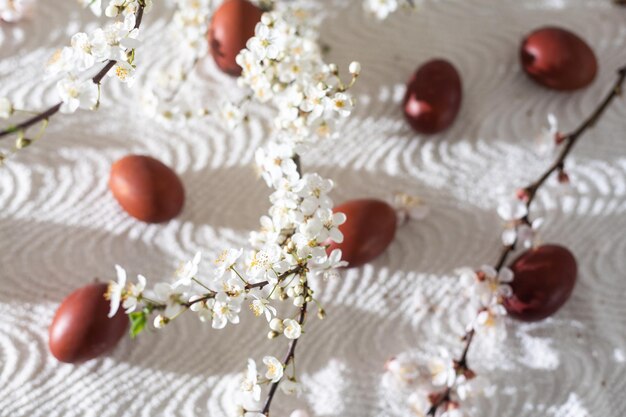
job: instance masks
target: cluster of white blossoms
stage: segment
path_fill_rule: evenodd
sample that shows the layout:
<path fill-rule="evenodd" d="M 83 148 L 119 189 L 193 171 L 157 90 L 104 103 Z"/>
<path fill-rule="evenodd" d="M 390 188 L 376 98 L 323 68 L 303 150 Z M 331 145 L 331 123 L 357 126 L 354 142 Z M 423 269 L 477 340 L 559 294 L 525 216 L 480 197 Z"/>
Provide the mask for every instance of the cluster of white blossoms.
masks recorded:
<path fill-rule="evenodd" d="M 210 113 L 206 108 L 190 110 L 182 108 L 178 105 L 171 103 L 198 61 L 207 55 L 209 50 L 207 38 L 208 27 L 213 7 L 215 2 L 211 0 L 169 0 L 174 4 L 175 10 L 169 30 L 173 39 L 177 41 L 177 54 L 164 69 L 156 72 L 156 79 L 153 86 L 147 84 L 141 92 L 141 104 L 147 115 L 161 122 L 179 122 L 183 123 L 195 117 L 204 117 Z"/>
<path fill-rule="evenodd" d="M 252 90 L 251 98 L 262 103 L 268 103 L 278 110 L 275 120 L 278 141 L 291 143 L 298 152 L 319 139 L 331 136 L 338 121 L 350 115 L 355 102 L 348 91 L 360 73 L 360 65 L 355 61 L 348 67 L 352 77 L 347 85 L 342 82 L 337 65 L 325 63 L 318 42 L 319 34 L 312 11 L 287 5 L 280 9 L 264 13 L 255 30 L 255 36 L 249 39 L 246 47 L 237 57 L 237 62 L 243 69 L 239 84 Z M 241 111 L 241 105 L 226 104 L 224 115 L 228 115 L 232 126 L 245 118 Z"/>
<path fill-rule="evenodd" d="M 32 10 L 35 0 L 0 0 L 0 20 L 8 22 L 16 22 L 22 19 L 27 16 Z"/>
<path fill-rule="evenodd" d="M 507 313 L 503 305 L 504 300 L 512 295 L 512 290 L 510 284 L 514 278 L 514 273 L 510 268 L 504 267 L 497 270 L 491 266 L 483 265 L 480 269 L 462 268 L 457 271 L 460 276 L 462 285 L 468 288 L 472 307 L 476 308 L 478 313 L 468 327 L 468 331 L 475 331 L 480 334 L 487 336 L 494 341 L 502 341 L 506 336 L 506 331 L 504 319 Z"/>
<path fill-rule="evenodd" d="M 338 119 L 350 114 L 352 102 L 338 76 L 336 68 L 325 64 L 316 43 L 317 33 L 305 25 L 305 17 L 292 8 L 287 12 L 271 12 L 264 14 L 257 28 L 257 34 L 238 58 L 245 63 L 242 84 L 250 86 L 254 92 L 253 97 L 263 102 L 270 100 L 280 109 L 273 140 L 256 154 L 256 161 L 267 184 L 274 190 L 270 197 L 271 207 L 267 215 L 260 217 L 261 229 L 250 234 L 251 250 L 226 249 L 205 269 L 200 252 L 181 267 L 172 281 L 158 283 L 148 290 L 145 278 L 139 276 L 137 283 L 127 283 L 125 270 L 117 266 L 118 281 L 110 284 L 108 296 L 111 301 L 111 317 L 122 307 L 131 316 L 131 332 L 136 335 L 151 321 L 156 328 L 163 328 L 188 310 L 217 330 L 238 323 L 246 310 L 267 323 L 269 339 L 285 338 L 293 348 L 303 333 L 308 305 L 315 301 L 320 319 L 326 314 L 314 297 L 311 280 L 332 278 L 338 275 L 337 269 L 346 265 L 341 259 L 341 251 L 336 249 L 329 253 L 327 248 L 331 242 L 342 242 L 343 236 L 338 227 L 346 221 L 345 214 L 332 212 L 333 203 L 329 196 L 334 183 L 314 173 L 302 175 L 299 168 L 299 153 L 318 138 L 316 131 L 327 130 Z M 263 385 L 278 385 L 283 392 L 298 395 L 301 390 L 293 365 L 293 352 L 290 346 L 290 354 L 283 362 L 272 356 L 263 357 L 263 373 L 258 370 L 256 362 L 251 359 L 241 385 L 240 412 L 247 417 L 264 416 L 260 402 Z M 296 315 L 278 313 L 286 301 Z M 360 70 L 357 63 L 352 63 L 353 82 Z M 240 107 L 232 106 L 227 111 L 236 112 Z"/>
<path fill-rule="evenodd" d="M 71 36 L 71 46 L 65 47 L 57 52 L 50 61 L 48 67 L 48 74 L 62 78 L 57 82 L 57 89 L 62 102 L 61 112 L 72 113 L 79 109 L 94 109 L 98 107 L 100 91 L 99 84 L 95 82 L 92 78 L 110 62 L 115 62 L 113 68 L 108 72 L 108 76 L 113 76 L 125 83 L 131 84 L 134 78 L 135 68 L 135 48 L 139 45 L 138 36 L 137 18 L 140 9 L 145 12 L 149 11 L 153 0 L 111 0 L 105 5 L 99 0 L 80 0 L 97 15 L 104 13 L 115 21 L 101 28 L 97 28 L 89 34 L 81 32 Z"/>
<path fill-rule="evenodd" d="M 330 241 L 341 242 L 343 237 L 338 227 L 346 220 L 345 215 L 331 212 L 332 202 L 328 196 L 333 183 L 315 174 L 300 175 L 287 169 L 282 176 L 274 173 L 275 192 L 271 196 L 272 206 L 268 215 L 261 218 L 262 230 L 251 234 L 252 250 L 245 254 L 243 249 L 225 249 L 212 263 L 212 267 L 206 270 L 201 267 L 202 257 L 199 253 L 179 269 L 173 281 L 157 283 L 152 289 L 147 289 L 145 277 L 139 276 L 137 283 L 128 283 L 125 271 L 117 265 L 118 281 L 111 283 L 108 294 L 111 304 L 110 316 L 114 315 L 121 306 L 131 317 L 133 335 L 139 333 L 146 325 L 150 316 L 154 314 L 152 321 L 155 328 L 162 328 L 187 310 L 195 313 L 201 321 L 209 323 L 216 329 L 222 329 L 228 324 L 238 324 L 246 306 L 253 315 L 266 320 L 270 338 L 282 337 L 293 341 L 302 336 L 305 316 L 302 312 L 313 299 L 314 293 L 310 286 L 310 280 L 316 277 L 331 277 L 337 274 L 336 269 L 347 264 L 341 260 L 341 252 L 337 249 L 328 255 L 326 248 Z M 259 385 L 281 382 L 282 391 L 298 394 L 300 389 L 295 376 L 283 377 L 289 363 L 282 363 L 274 357 L 267 356 L 263 359 L 267 369 L 263 377 L 256 375 L 256 367 L 251 361 L 242 387 L 245 395 L 243 404 L 249 404 L 259 400 Z M 301 311 L 294 317 L 278 315 L 278 302 L 289 301 Z M 325 312 L 320 308 L 317 314 L 322 318 Z M 248 405 L 246 410 L 258 408 L 258 404 L 253 406 Z M 288 160 L 285 165 L 295 164 L 294 160 Z"/>
<path fill-rule="evenodd" d="M 532 221 L 528 220 L 528 209 L 527 204 L 524 200 L 525 193 L 521 192 L 520 195 L 503 201 L 499 205 L 497 210 L 499 215 L 505 223 L 505 227 L 502 236 L 502 243 L 506 246 L 518 245 L 528 249 L 536 245 L 539 238 L 539 230 L 543 223 L 543 218 L 538 218 Z"/>
<path fill-rule="evenodd" d="M 374 16 L 379 20 L 383 20 L 396 11 L 402 6 L 406 6 L 415 7 L 415 0 L 364 0 L 363 5 L 364 8 L 367 13 Z"/>
<path fill-rule="evenodd" d="M 403 398 L 403 403 L 400 407 L 399 413 L 405 414 L 417 417 L 463 417 L 469 415 L 468 411 L 460 408 L 461 401 L 467 401 L 482 395 L 489 395 L 493 393 L 494 387 L 487 384 L 485 379 L 477 376 L 465 366 L 454 362 L 448 351 L 441 349 L 440 355 L 433 357 L 404 353 L 388 360 L 384 367 L 386 371 L 383 377 L 382 384 L 383 388 L 390 390 L 389 394 L 391 398 Z M 437 404 L 436 410 L 433 409 L 433 404 Z"/>
<path fill-rule="evenodd" d="M 194 58 L 208 54 L 207 32 L 213 4 L 213 0 L 169 0 L 175 4 L 176 10 L 172 18 L 173 26 L 173 32 L 182 40 L 180 53 L 190 55 Z"/>

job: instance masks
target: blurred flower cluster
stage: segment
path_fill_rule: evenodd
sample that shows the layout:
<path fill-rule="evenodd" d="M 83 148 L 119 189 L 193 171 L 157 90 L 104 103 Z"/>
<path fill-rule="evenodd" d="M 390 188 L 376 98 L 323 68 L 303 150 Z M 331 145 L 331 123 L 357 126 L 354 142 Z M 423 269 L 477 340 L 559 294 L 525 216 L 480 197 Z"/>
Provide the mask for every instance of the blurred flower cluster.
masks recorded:
<path fill-rule="evenodd" d="M 300 154 L 322 138 L 330 136 L 337 122 L 352 113 L 353 101 L 347 92 L 361 71 L 358 62 L 350 65 L 352 78 L 348 86 L 342 83 L 336 66 L 324 63 L 317 41 L 318 35 L 303 9 L 288 7 L 283 10 L 265 13 L 246 49 L 241 52 L 238 59 L 244 70 L 239 83 L 251 89 L 250 99 L 273 104 L 277 111 L 273 136 L 267 145 L 256 152 L 256 160 L 264 180 L 273 190 L 269 212 L 260 219 L 261 229 L 250 234 L 251 250 L 230 247 L 206 264 L 200 252 L 181 267 L 170 281 L 157 283 L 150 288 L 146 287 L 146 279 L 140 275 L 135 283 L 127 282 L 126 272 L 118 266 L 118 281 L 110 284 L 108 295 L 111 302 L 111 317 L 121 307 L 131 316 L 131 332 L 136 335 L 150 323 L 156 328 L 163 328 L 187 311 L 194 313 L 199 319 L 217 329 L 239 322 L 246 309 L 267 323 L 269 339 L 284 338 L 291 342 L 290 353 L 283 361 L 268 355 L 263 357 L 264 371 L 260 372 L 255 361 L 250 359 L 242 381 L 240 402 L 242 414 L 247 417 L 264 416 L 260 402 L 263 385 L 278 385 L 284 393 L 299 394 L 301 390 L 295 371 L 294 358 L 295 341 L 304 333 L 307 309 L 310 303 L 317 305 L 319 318 L 324 318 L 325 312 L 315 297 L 314 287 L 316 279 L 331 279 L 338 275 L 337 269 L 346 265 L 337 249 L 329 253 L 327 249 L 331 242 L 342 242 L 343 236 L 338 227 L 347 220 L 344 214 L 332 212 L 333 203 L 329 196 L 334 183 L 314 173 L 302 174 L 299 166 Z M 245 119 L 239 103 L 223 105 L 222 114 L 226 122 L 234 126 Z M 291 304 L 296 314 L 280 313 Z M 271 400 L 276 387 L 267 394 Z"/>
<path fill-rule="evenodd" d="M 72 113 L 79 109 L 94 109 L 98 107 L 100 96 L 100 84 L 92 79 L 109 64 L 114 62 L 112 70 L 106 73 L 127 84 L 133 84 L 135 71 L 135 50 L 139 45 L 138 13 L 149 12 L 153 0 L 111 0 L 105 5 L 99 0 L 80 0 L 98 16 L 103 13 L 115 21 L 95 30 L 88 34 L 80 32 L 72 36 L 71 45 L 57 51 L 48 64 L 48 73 L 53 76 L 62 78 L 57 82 L 57 90 L 62 103 L 61 112 Z"/>

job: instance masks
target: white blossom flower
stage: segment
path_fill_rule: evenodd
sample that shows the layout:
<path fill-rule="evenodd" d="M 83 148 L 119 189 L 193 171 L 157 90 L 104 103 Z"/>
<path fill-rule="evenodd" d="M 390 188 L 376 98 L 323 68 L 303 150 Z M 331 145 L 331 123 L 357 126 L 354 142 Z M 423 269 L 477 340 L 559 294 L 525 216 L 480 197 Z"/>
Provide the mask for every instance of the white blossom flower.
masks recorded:
<path fill-rule="evenodd" d="M 65 79 L 60 80 L 57 84 L 57 90 L 63 103 L 60 110 L 64 113 L 74 113 L 78 108 L 85 109 L 91 109 L 97 104 L 98 98 L 98 86 L 90 80 L 85 80 L 85 81 L 70 77 Z"/>
<path fill-rule="evenodd" d="M 241 109 L 231 102 L 227 101 L 221 105 L 220 112 L 222 120 L 226 123 L 226 125 L 229 129 L 233 129 L 239 126 L 244 120 L 245 116 Z"/>
<path fill-rule="evenodd" d="M 229 270 L 234 266 L 243 253 L 243 249 L 236 250 L 234 249 L 227 249 L 222 251 L 218 257 L 214 262 L 216 269 L 217 277 L 221 277 Z"/>
<path fill-rule="evenodd" d="M 196 294 L 189 298 L 189 303 L 191 303 L 190 310 L 196 313 L 202 322 L 208 322 L 212 321 L 213 317 L 213 311 L 212 311 L 215 301 L 213 298 L 209 298 L 205 295 Z"/>
<path fill-rule="evenodd" d="M 248 359 L 248 364 L 244 379 L 242 383 L 242 390 L 250 394 L 252 398 L 256 401 L 260 401 L 261 393 L 261 388 L 258 382 L 258 375 L 256 363 L 253 359 Z"/>
<path fill-rule="evenodd" d="M 14 110 L 11 101 L 4 97 L 0 97 L 0 119 L 6 119 L 10 117 L 13 113 Z"/>
<path fill-rule="evenodd" d="M 360 75 L 361 71 L 361 65 L 358 61 L 354 61 L 349 64 L 349 71 L 352 75 L 356 76 Z"/>
<path fill-rule="evenodd" d="M 270 59 L 274 59 L 278 58 L 282 50 L 284 43 L 284 38 L 280 36 L 279 31 L 272 29 L 265 24 L 258 24 L 255 30 L 255 36 L 249 39 L 246 46 L 255 56 L 258 60 L 262 60 L 266 58 Z"/>
<path fill-rule="evenodd" d="M 364 6 L 365 10 L 370 14 L 374 15 L 377 19 L 382 20 L 386 19 L 389 15 L 397 10 L 398 6 L 398 0 L 364 0 Z"/>
<path fill-rule="evenodd" d="M 407 399 L 407 403 L 412 414 L 410 415 L 413 417 L 430 417 L 426 415 L 427 411 L 432 405 L 429 399 L 429 392 L 423 387 L 419 387 L 413 390 Z"/>
<path fill-rule="evenodd" d="M 83 71 L 89 69 L 95 64 L 96 60 L 95 56 L 92 53 L 92 46 L 90 38 L 86 33 L 79 32 L 72 36 L 71 41 L 71 46 L 74 50 L 73 58 L 76 70 Z"/>
<path fill-rule="evenodd" d="M 291 395 L 300 396 L 303 390 L 301 384 L 289 378 L 285 378 L 279 386 L 282 392 L 287 395 Z M 293 417 L 293 412 L 292 415 Z"/>
<path fill-rule="evenodd" d="M 272 330 L 279 333 L 282 333 L 284 329 L 283 321 L 281 319 L 274 317 L 269 323 L 269 325 Z"/>
<path fill-rule="evenodd" d="M 342 259 L 342 253 L 341 249 L 334 249 L 327 258 L 325 262 L 321 265 L 322 271 L 322 277 L 326 280 L 335 279 L 340 277 L 338 270 L 339 268 L 343 268 L 348 266 L 348 262 L 343 260 Z"/>
<path fill-rule="evenodd" d="M 506 329 L 504 319 L 507 314 L 506 310 L 502 304 L 493 304 L 485 308 L 478 314 L 471 327 L 478 332 L 494 340 L 499 341 L 503 340 L 506 336 Z"/>
<path fill-rule="evenodd" d="M 178 270 L 176 274 L 178 279 L 173 285 L 175 287 L 183 286 L 187 286 L 191 285 L 192 281 L 196 276 L 198 274 L 199 264 L 201 261 L 202 256 L 201 252 L 197 252 L 192 260 L 188 261 Z"/>
<path fill-rule="evenodd" d="M 512 294 L 512 290 L 509 284 L 513 281 L 514 277 L 513 271 L 507 267 L 503 267 L 498 271 L 488 266 L 484 266 L 480 269 L 484 274 L 484 278 L 481 282 L 479 279 L 479 288 L 484 288 L 483 292 L 484 294 L 483 299 L 483 303 L 487 305 L 491 303 L 486 299 L 490 296 L 490 300 L 499 300 L 508 297 Z"/>
<path fill-rule="evenodd" d="M 309 417 L 309 413 L 304 410 L 300 409 L 297 409 L 291 412 L 290 417 Z"/>
<path fill-rule="evenodd" d="M 538 151 L 539 155 L 546 156 L 552 154 L 556 148 L 558 143 L 557 142 L 559 135 L 558 121 L 554 114 L 550 113 L 547 117 L 548 123 L 548 127 L 543 129 L 541 133 L 537 136 L 536 141 L 537 153 Z"/>
<path fill-rule="evenodd" d="M 161 314 L 158 315 L 154 317 L 153 323 L 154 327 L 158 329 L 163 329 L 161 328 L 165 327 L 169 320 L 168 318 Z"/>
<path fill-rule="evenodd" d="M 172 318 L 179 314 L 183 308 L 181 304 L 181 295 L 170 283 L 160 282 L 155 285 L 153 289 L 154 294 L 150 295 L 154 300 L 165 305 L 165 308 L 162 315 L 168 319 Z"/>
<path fill-rule="evenodd" d="M 138 283 L 134 284 L 130 284 L 126 292 L 126 297 L 123 302 L 122 305 L 126 312 L 128 314 L 136 310 L 140 298 L 146 286 L 146 278 L 142 275 L 137 275 Z"/>
<path fill-rule="evenodd" d="M 117 17 L 123 9 L 124 4 L 126 0 L 109 0 L 109 2 L 105 9 L 105 15 L 108 17 Z"/>
<path fill-rule="evenodd" d="M 507 222 L 511 222 L 519 220 L 527 216 L 528 212 L 528 208 L 525 202 L 524 202 L 518 198 L 514 198 L 502 201 L 498 207 L 497 211 L 500 217 Z"/>
<path fill-rule="evenodd" d="M 119 265 L 115 265 L 117 276 L 117 282 L 110 282 L 108 287 L 107 296 L 110 301 L 110 310 L 108 314 L 108 318 L 112 318 L 117 312 L 121 303 L 123 294 L 126 287 L 126 283 L 127 277 L 126 271 Z"/>
<path fill-rule="evenodd" d="M 543 218 L 538 218 L 533 220 L 529 226 L 527 223 L 522 223 L 504 230 L 502 236 L 502 240 L 504 245 L 510 246 L 516 243 L 521 244 L 524 248 L 528 249 L 535 245 L 535 242 L 538 237 L 538 232 L 543 223 Z"/>
<path fill-rule="evenodd" d="M 16 22 L 29 15 L 32 10 L 34 4 L 34 0 L 0 0 L 0 20 L 8 22 Z"/>
<path fill-rule="evenodd" d="M 284 330 L 284 334 L 286 338 L 291 339 L 297 339 L 301 336 L 302 330 L 301 326 L 296 320 L 290 319 L 285 319 L 283 322 Z"/>
<path fill-rule="evenodd" d="M 388 360 L 385 365 L 385 369 L 389 374 L 393 375 L 396 380 L 406 385 L 412 385 L 420 376 L 418 367 L 415 361 L 401 357 L 395 357 Z"/>
<path fill-rule="evenodd" d="M 79 0 L 82 6 L 87 7 L 89 7 L 92 12 L 97 16 L 100 17 L 102 14 L 102 0 Z"/>
<path fill-rule="evenodd" d="M 261 297 L 256 294 L 251 295 L 255 298 L 252 302 L 250 307 L 254 315 L 258 317 L 264 314 L 268 322 L 271 322 L 273 315 L 274 317 L 277 313 L 276 309 L 270 305 L 269 300 Z"/>
<path fill-rule="evenodd" d="M 469 268 L 464 268 L 457 271 L 461 276 L 461 280 L 464 285 L 472 289 L 482 307 L 487 307 L 501 302 L 501 300 L 508 297 L 513 293 L 510 284 L 514 278 L 512 270 L 507 267 L 503 267 L 497 272 L 494 267 L 483 265 L 478 271 L 474 271 Z"/>
<path fill-rule="evenodd" d="M 344 93 L 336 93 L 333 97 L 329 99 L 327 104 L 328 108 L 333 110 L 343 117 L 346 117 L 350 115 L 353 108 L 353 103 L 352 98 L 348 95 Z"/>
<path fill-rule="evenodd" d="M 227 322 L 234 324 L 239 324 L 239 313 L 241 309 L 240 301 L 229 297 L 224 293 L 220 293 L 216 296 L 213 308 L 213 318 L 212 327 L 216 329 L 222 329 L 226 326 Z"/>
<path fill-rule="evenodd" d="M 262 171 L 263 177 L 268 185 L 276 188 L 282 179 L 286 179 L 290 182 L 298 179 L 299 175 L 297 171 L 297 165 L 294 160 L 294 151 L 290 146 L 271 143 L 265 148 L 260 148 L 256 151 L 255 156 L 256 163 Z"/>
<path fill-rule="evenodd" d="M 267 279 L 271 282 L 277 281 L 278 275 L 282 272 L 286 271 L 286 266 L 280 262 L 282 255 L 279 245 L 268 245 L 262 249 L 253 253 L 248 266 L 248 271 L 251 276 L 255 278 L 262 278 Z"/>
<path fill-rule="evenodd" d="M 447 353 L 442 353 L 443 356 L 434 358 L 429 361 L 428 366 L 432 379 L 432 383 L 436 386 L 445 386 L 449 387 L 453 386 L 456 380 L 457 376 L 456 370 L 454 366 L 454 363 Z"/>
<path fill-rule="evenodd" d="M 136 71 L 134 66 L 125 61 L 121 60 L 116 62 L 114 68 L 107 74 L 111 77 L 117 77 L 117 79 L 123 83 L 125 83 L 129 86 L 133 86 L 135 79 L 135 75 Z"/>
<path fill-rule="evenodd" d="M 284 372 L 284 367 L 281 361 L 276 358 L 272 356 L 264 356 L 263 361 L 266 367 L 266 371 L 265 376 L 270 382 L 274 383 L 279 381 L 282 379 Z"/>

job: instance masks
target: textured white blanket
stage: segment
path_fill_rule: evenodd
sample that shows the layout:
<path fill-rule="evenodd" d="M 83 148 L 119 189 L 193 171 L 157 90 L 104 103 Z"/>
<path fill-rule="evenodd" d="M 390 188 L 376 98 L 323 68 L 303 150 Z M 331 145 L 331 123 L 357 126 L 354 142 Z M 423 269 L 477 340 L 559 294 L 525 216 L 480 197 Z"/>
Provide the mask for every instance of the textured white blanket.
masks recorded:
<path fill-rule="evenodd" d="M 323 322 L 313 320 L 298 349 L 298 365 L 307 391 L 298 402 L 279 395 L 273 417 L 286 416 L 297 404 L 320 416 L 406 416 L 395 398 L 380 386 L 385 359 L 403 352 L 435 352 L 438 345 L 456 347 L 464 325 L 463 306 L 453 269 L 495 262 L 499 248 L 500 222 L 494 210 L 500 196 L 538 175 L 550 161 L 533 151 L 533 140 L 552 112 L 567 132 L 592 110 L 613 81 L 615 69 L 626 62 L 626 8 L 613 7 L 608 0 L 427 0 L 419 13 L 398 13 L 382 24 L 365 18 L 359 1 L 323 1 L 335 10 L 323 24 L 322 39 L 332 47 L 328 59 L 344 66 L 353 59 L 362 62 L 363 73 L 357 88 L 358 108 L 338 139 L 303 159 L 304 170 L 316 170 L 337 182 L 336 202 L 355 197 L 388 197 L 392 190 L 420 194 L 432 208 L 429 218 L 403 226 L 386 254 L 369 266 L 347 272 L 341 280 L 317 285 L 329 317 Z M 59 302 L 72 290 L 98 277 L 107 280 L 114 276 L 114 264 L 158 280 L 200 248 L 212 254 L 228 245 L 246 245 L 247 234 L 266 210 L 269 191 L 251 169 L 253 152 L 267 138 L 269 111 L 255 108 L 250 125 L 232 133 L 211 119 L 185 127 L 163 127 L 146 118 L 125 86 L 108 82 L 100 112 L 55 117 L 45 138 L 0 169 L 0 417 L 121 416 L 223 416 L 247 358 L 285 351 L 285 341 L 269 341 L 250 314 L 241 325 L 217 332 L 189 317 L 159 333 L 148 332 L 135 341 L 124 340 L 111 356 L 78 366 L 59 364 L 47 350 L 47 327 Z M 509 338 L 499 350 L 489 353 L 476 348 L 470 356 L 479 371 L 489 372 L 499 392 L 476 403 L 480 417 L 601 417 L 626 415 L 626 303 L 626 101 L 620 99 L 580 143 L 573 156 L 569 172 L 576 190 L 571 196 L 542 191 L 535 207 L 547 220 L 544 240 L 568 246 L 579 258 L 579 280 L 572 299 L 555 317 L 535 325 L 509 324 Z M 55 49 L 68 43 L 70 35 L 95 19 L 71 0 L 40 1 L 34 20 L 18 25 L 0 25 L 0 92 L 29 107 L 41 108 L 56 99 L 53 84 L 42 80 L 43 65 Z M 601 64 L 598 78 L 590 88 L 573 94 L 552 93 L 533 84 L 519 71 L 518 46 L 523 34 L 543 24 L 556 24 L 575 30 L 595 48 Z M 106 188 L 111 162 L 130 152 L 150 154 L 171 165 L 182 177 L 189 197 L 180 218 L 165 225 L 144 225 L 124 215 Z M 417 66 L 432 57 L 445 57 L 455 63 L 463 77 L 465 96 L 461 114 L 451 130 L 434 137 L 416 137 L 404 122 L 399 105 L 405 83 Z M 192 76 L 181 96 L 211 107 L 236 89 L 235 81 L 220 73 L 208 59 Z M 146 46 L 138 52 L 144 68 L 162 68 L 177 52 L 176 45 L 163 37 L 170 11 L 156 9 L 145 21 Z"/>

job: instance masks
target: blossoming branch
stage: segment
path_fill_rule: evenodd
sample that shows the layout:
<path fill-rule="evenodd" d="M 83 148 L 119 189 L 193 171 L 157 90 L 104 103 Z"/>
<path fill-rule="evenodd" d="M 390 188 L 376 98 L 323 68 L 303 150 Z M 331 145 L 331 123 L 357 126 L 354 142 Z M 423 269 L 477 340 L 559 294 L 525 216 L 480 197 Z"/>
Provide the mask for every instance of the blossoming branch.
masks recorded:
<path fill-rule="evenodd" d="M 508 224 L 502 235 L 503 249 L 494 266 L 483 266 L 477 270 L 470 268 L 463 268 L 457 271 L 463 284 L 470 288 L 472 305 L 476 306 L 476 314 L 462 337 L 463 345 L 460 355 L 453 357 L 445 351 L 442 356 L 431 361 L 428 370 L 432 378 L 430 382 L 431 392 L 421 387 L 409 398 L 409 406 L 417 415 L 435 417 L 461 417 L 467 415 L 461 408 L 461 402 L 471 394 L 481 392 L 483 383 L 468 363 L 468 358 L 472 344 L 479 337 L 490 337 L 501 343 L 506 336 L 504 319 L 507 315 L 506 300 L 512 293 L 513 271 L 505 265 L 511 254 L 519 247 L 528 248 L 534 246 L 540 221 L 532 219 L 530 212 L 531 206 L 538 192 L 546 183 L 548 179 L 556 175 L 559 182 L 566 183 L 570 180 L 565 170 L 566 160 L 581 137 L 599 120 L 615 98 L 621 95 L 626 76 L 626 65 L 618 70 L 618 76 L 610 91 L 589 117 L 575 130 L 565 135 L 558 131 L 556 120 L 553 116 L 549 116 L 550 128 L 543 133 L 543 140 L 552 143 L 552 147 L 560 147 L 559 153 L 555 160 L 537 180 L 517 191 L 514 198 L 498 207 L 498 213 Z M 387 366 L 389 371 L 403 379 L 414 379 L 413 366 L 395 358 Z"/>
<path fill-rule="evenodd" d="M 135 61 L 136 49 L 139 45 L 139 30 L 144 13 L 149 12 L 152 6 L 152 0 L 112 0 L 104 7 L 101 0 L 82 0 L 98 17 L 104 11 L 105 15 L 115 21 L 101 28 L 97 28 L 90 34 L 80 32 L 72 36 L 71 45 L 63 48 L 54 55 L 48 66 L 48 75 L 61 78 L 56 85 L 60 101 L 49 108 L 23 121 L 12 124 L 0 131 L 0 139 L 12 135 L 18 136 L 10 153 L 23 149 L 42 136 L 50 118 L 59 112 L 66 113 L 74 113 L 78 108 L 96 110 L 100 102 L 100 84 L 106 76 L 115 77 L 123 83 L 132 84 L 136 66 Z M 8 98 L 0 98 L 0 118 L 6 119 L 25 111 L 16 107 Z M 35 136 L 27 136 L 28 129 L 38 124 L 42 127 Z M 0 164 L 9 156 L 0 152 Z"/>
<path fill-rule="evenodd" d="M 344 214 L 332 212 L 333 204 L 329 196 L 334 183 L 315 174 L 302 174 L 300 167 L 300 154 L 321 139 L 333 135 L 337 122 L 351 114 L 353 101 L 348 91 L 358 77 L 360 66 L 357 62 L 350 65 L 351 79 L 346 85 L 341 79 L 337 66 L 325 63 L 317 42 L 318 34 L 305 10 L 289 6 L 263 14 L 255 33 L 237 59 L 243 69 L 239 84 L 252 90 L 250 99 L 273 104 L 277 112 L 273 136 L 267 146 L 257 152 L 256 159 L 266 183 L 275 190 L 270 197 L 272 205 L 267 216 L 261 217 L 261 230 L 250 234 L 251 250 L 245 253 L 241 248 L 226 248 L 208 269 L 201 268 L 202 256 L 200 252 L 177 272 L 174 282 L 157 283 L 152 289 L 146 289 L 146 279 L 139 275 L 137 283 L 127 283 L 126 271 L 117 266 L 118 282 L 110 284 L 108 296 L 111 301 L 111 317 L 122 307 L 130 315 L 132 335 L 138 335 L 150 321 L 157 328 L 163 328 L 186 312 L 195 313 L 200 320 L 211 324 L 214 329 L 222 329 L 228 324 L 238 324 L 244 306 L 248 306 L 254 316 L 265 319 L 270 339 L 284 338 L 290 341 L 283 360 L 268 354 L 262 358 L 263 368 L 261 373 L 255 360 L 250 358 L 241 386 L 241 394 L 237 401 L 241 415 L 248 417 L 267 416 L 278 389 L 287 394 L 299 394 L 301 389 L 295 369 L 296 347 L 306 325 L 311 303 L 316 303 L 318 317 L 323 319 L 325 312 L 315 298 L 315 282 L 319 279 L 330 279 L 338 275 L 337 268 L 344 266 L 340 250 L 326 251 L 330 242 L 341 242 L 343 237 L 338 227 L 347 219 Z M 239 105 L 231 105 L 225 116 L 232 126 L 244 121 Z M 296 310 L 291 314 L 278 313 L 280 305 L 288 301 Z M 268 387 L 262 402 L 263 387 Z"/>

